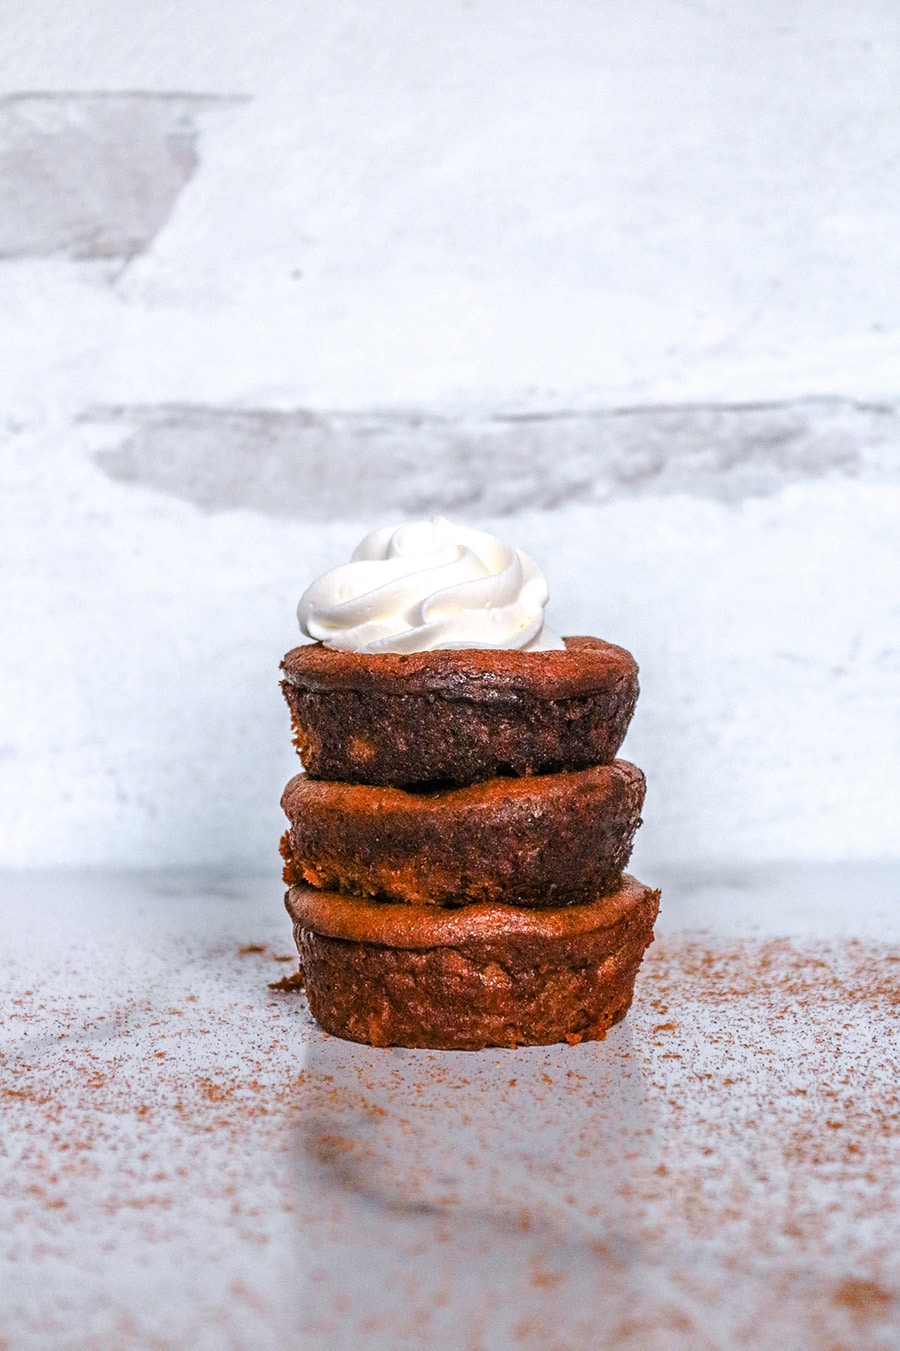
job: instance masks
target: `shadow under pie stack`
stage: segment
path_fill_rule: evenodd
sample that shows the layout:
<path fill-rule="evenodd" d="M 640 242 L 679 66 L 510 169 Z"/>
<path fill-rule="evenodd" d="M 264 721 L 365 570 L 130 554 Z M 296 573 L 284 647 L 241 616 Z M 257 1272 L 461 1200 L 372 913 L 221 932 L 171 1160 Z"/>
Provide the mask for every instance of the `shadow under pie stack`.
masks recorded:
<path fill-rule="evenodd" d="M 639 963 L 652 937 L 660 894 L 625 874 L 646 788 L 641 770 L 616 758 L 638 695 L 637 666 L 627 651 L 593 638 L 568 638 L 564 649 L 540 651 L 470 649 L 374 654 L 338 652 L 317 644 L 295 648 L 283 659 L 283 687 L 305 771 L 289 781 L 281 802 L 290 823 L 281 845 L 290 914 L 312 1014 L 327 1032 L 367 1044 L 462 1049 L 598 1039 L 629 1010 Z"/>

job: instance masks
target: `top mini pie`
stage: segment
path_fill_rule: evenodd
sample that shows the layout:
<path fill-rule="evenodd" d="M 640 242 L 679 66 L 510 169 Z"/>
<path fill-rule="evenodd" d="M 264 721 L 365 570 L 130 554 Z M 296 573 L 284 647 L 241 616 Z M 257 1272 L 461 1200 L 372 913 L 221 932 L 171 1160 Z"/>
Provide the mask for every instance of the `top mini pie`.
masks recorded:
<path fill-rule="evenodd" d="M 444 649 L 410 653 L 337 651 L 317 643 L 295 648 L 284 657 L 282 687 L 291 712 L 295 744 L 311 777 L 402 787 L 441 783 L 464 785 L 494 777 L 577 770 L 612 761 L 625 736 L 638 696 L 638 667 L 628 651 L 593 637 L 566 637 L 564 647 L 545 650 L 485 649 Z"/>

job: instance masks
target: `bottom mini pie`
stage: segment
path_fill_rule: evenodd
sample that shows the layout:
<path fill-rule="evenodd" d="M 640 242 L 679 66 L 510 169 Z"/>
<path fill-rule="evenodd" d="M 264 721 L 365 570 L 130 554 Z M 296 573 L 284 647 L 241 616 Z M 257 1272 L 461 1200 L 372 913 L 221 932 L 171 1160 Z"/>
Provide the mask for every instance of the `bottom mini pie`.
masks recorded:
<path fill-rule="evenodd" d="M 287 892 L 286 906 L 292 920 L 311 1011 L 325 1032 L 371 1045 L 463 1049 L 599 1039 L 628 1012 L 641 959 L 652 938 L 660 894 L 625 874 L 618 890 L 588 903 L 540 910 L 485 903 L 452 908 L 384 902 L 296 885 Z"/>

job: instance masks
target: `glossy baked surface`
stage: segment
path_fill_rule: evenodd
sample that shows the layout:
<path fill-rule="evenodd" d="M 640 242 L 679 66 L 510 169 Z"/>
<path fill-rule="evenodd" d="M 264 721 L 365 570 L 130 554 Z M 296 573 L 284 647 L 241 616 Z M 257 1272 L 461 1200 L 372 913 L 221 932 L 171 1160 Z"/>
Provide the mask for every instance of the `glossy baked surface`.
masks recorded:
<path fill-rule="evenodd" d="M 286 881 L 416 904 L 458 904 L 487 901 L 526 906 L 550 907 L 585 901 L 615 888 L 629 857 L 644 798 L 645 777 L 634 765 L 620 761 L 568 773 L 490 780 L 467 787 L 417 794 L 396 788 L 315 780 L 302 773 L 289 781 L 281 802 L 291 825 L 282 842 Z"/>
<path fill-rule="evenodd" d="M 514 650 L 466 648 L 404 654 L 393 653 L 373 654 L 335 651 L 317 643 L 298 646 L 287 653 L 281 664 L 288 682 L 296 687 L 318 691 L 345 690 L 399 694 L 436 694 L 443 698 L 490 701 L 527 694 L 546 699 L 567 699 L 586 695 L 637 675 L 637 666 L 629 651 L 589 635 L 564 638 L 565 649 L 531 652 Z"/>
<path fill-rule="evenodd" d="M 481 903 L 456 909 L 385 903 L 295 886 L 286 894 L 311 1011 L 326 1032 L 374 1045 L 476 1050 L 488 1046 L 540 1045 L 598 1039 L 628 1011 L 639 964 L 650 941 L 659 905 L 659 893 L 626 876 L 617 892 L 589 903 L 542 911 Z"/>
<path fill-rule="evenodd" d="M 533 653 L 471 649 L 402 655 L 347 654 L 312 645 L 295 649 L 284 658 L 283 691 L 291 712 L 295 743 L 308 773 L 318 778 L 404 787 L 444 781 L 462 785 L 501 775 L 521 775 L 579 769 L 611 761 L 622 743 L 638 697 L 637 665 L 627 651 L 593 638 L 568 638 L 566 650 Z"/>

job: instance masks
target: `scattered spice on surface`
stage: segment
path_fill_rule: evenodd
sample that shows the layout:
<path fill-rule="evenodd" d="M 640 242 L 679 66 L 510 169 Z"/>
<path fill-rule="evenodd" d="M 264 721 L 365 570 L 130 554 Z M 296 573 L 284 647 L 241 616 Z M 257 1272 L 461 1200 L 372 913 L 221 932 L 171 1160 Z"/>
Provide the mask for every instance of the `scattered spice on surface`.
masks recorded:
<path fill-rule="evenodd" d="M 216 1326 L 222 1343 L 329 1346 L 339 1336 L 389 1346 L 412 1342 L 533 1347 L 614 1344 L 626 1351 L 790 1345 L 798 1351 L 888 1351 L 900 1308 L 900 1075 L 897 953 L 877 944 L 662 938 L 648 951 L 630 1016 L 601 1043 L 465 1054 L 375 1050 L 327 1038 L 311 1022 L 297 971 L 272 984 L 247 957 L 272 955 L 267 943 L 181 956 L 157 997 L 142 964 L 98 981 L 95 967 L 70 955 L 60 969 L 4 973 L 12 992 L 0 1065 L 6 1155 L 0 1204 L 3 1258 L 10 1271 L 30 1270 L 0 1301 L 11 1339 L 51 1345 L 76 1329 L 84 1342 L 131 1348 L 198 1341 L 198 1327 Z"/>
<path fill-rule="evenodd" d="M 303 970 L 299 968 L 296 972 L 291 973 L 276 981 L 268 983 L 268 989 L 285 993 L 298 992 L 302 991 L 305 987 L 305 980 Z"/>

